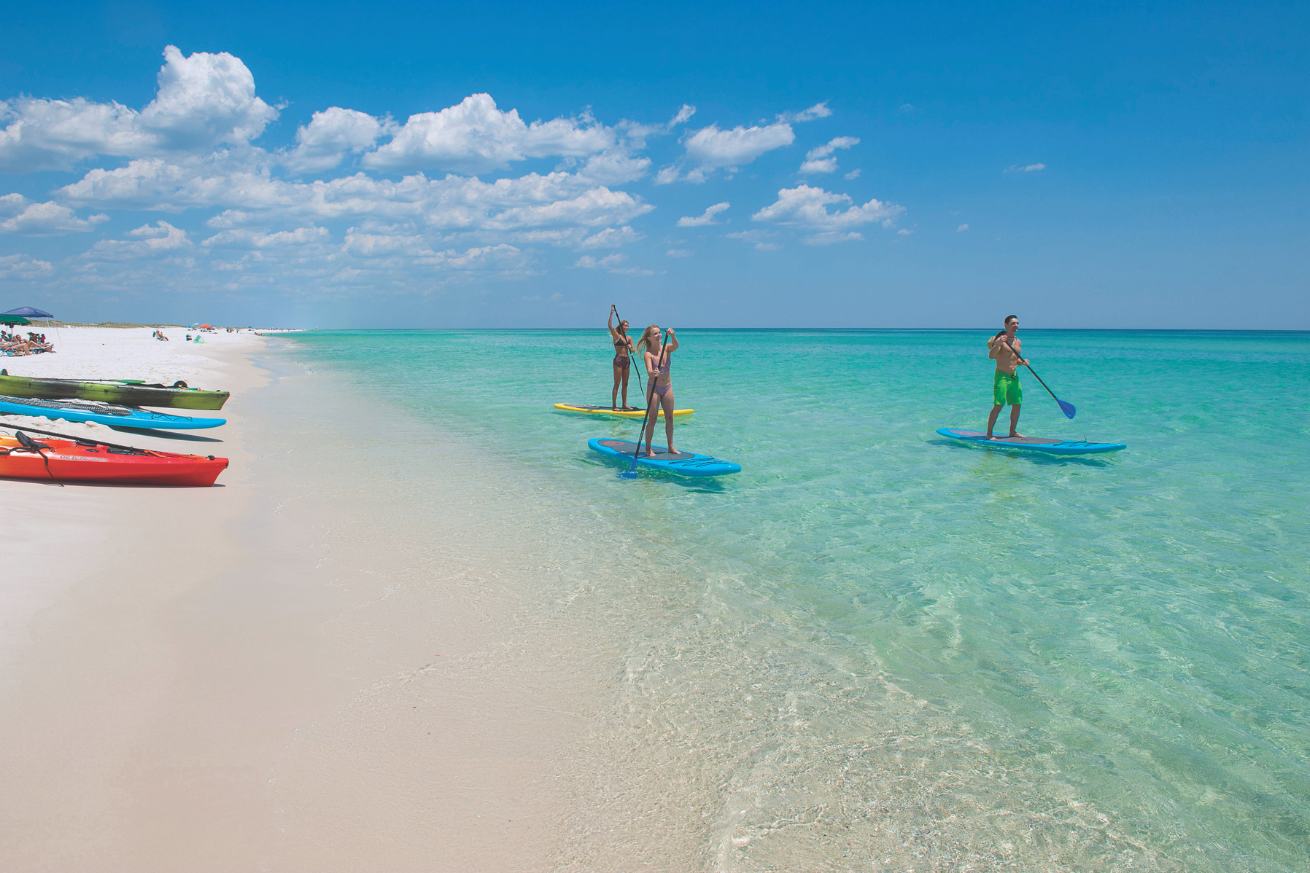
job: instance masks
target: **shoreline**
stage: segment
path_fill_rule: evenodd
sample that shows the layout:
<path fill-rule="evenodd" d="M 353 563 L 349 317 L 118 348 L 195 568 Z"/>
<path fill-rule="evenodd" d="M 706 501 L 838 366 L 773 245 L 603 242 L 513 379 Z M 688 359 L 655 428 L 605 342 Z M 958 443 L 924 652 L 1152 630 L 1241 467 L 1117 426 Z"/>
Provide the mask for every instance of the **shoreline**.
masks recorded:
<path fill-rule="evenodd" d="M 7 773 L 0 820 L 0 868 L 29 870 L 178 870 L 538 869 L 550 852 L 562 781 L 551 765 L 581 729 L 585 682 L 563 681 L 535 663 L 522 643 L 522 596 L 502 570 L 453 561 L 431 566 L 427 555 L 368 528 L 367 497 L 352 507 L 333 498 L 344 481 L 361 487 L 332 447 L 349 437 L 302 386 L 310 376 L 283 371 L 266 341 L 206 347 L 204 359 L 189 362 L 201 388 L 222 383 L 234 394 L 220 414 L 229 420 L 203 451 L 225 454 L 233 462 L 214 488 L 111 488 L 0 481 L 0 507 L 24 521 L 21 536 L 0 547 L 0 561 L 31 583 L 1 602 L 6 643 L 0 649 L 0 771 Z M 175 451 L 196 451 L 196 443 L 56 421 L 50 430 L 96 429 L 104 438 Z M 58 366 L 23 375 L 72 374 L 75 354 Z M 420 527 L 457 527 L 471 520 L 452 516 Z"/>
<path fill-rule="evenodd" d="M 516 377 L 532 348 L 453 337 L 372 341 L 323 336 L 198 347 L 232 395 L 229 425 L 214 431 L 233 464 L 214 489 L 103 489 L 0 483 L 20 530 L 0 559 L 27 548 L 24 576 L 51 601 L 33 614 L 30 639 L 0 652 L 0 765 L 18 791 L 0 801 L 0 835 L 0 867 L 28 870 L 433 870 L 838 869 L 875 858 L 880 868 L 1123 870 L 1227 869 L 1240 856 L 1252 870 L 1281 871 L 1279 847 L 1223 828 L 1245 811 L 1240 796 L 1196 796 L 1212 777 L 1141 755 L 1168 748 L 1169 728 L 1138 717 L 1150 687 L 1216 698 L 1227 689 L 1146 659 L 1149 684 L 1107 699 L 1099 682 L 1143 649 L 1142 623 L 1117 624 L 1124 603 L 1206 643 L 1179 651 L 1211 672 L 1245 654 L 1220 634 L 1166 609 L 1177 563 L 1167 554 L 1139 553 L 1151 563 L 1126 569 L 1117 558 L 1148 531 L 1201 531 L 1148 495 L 1171 488 L 1175 506 L 1196 505 L 1213 477 L 1247 475 L 1152 446 L 1153 474 L 1136 454 L 1117 467 L 1056 467 L 926 448 L 913 421 L 878 435 L 879 468 L 835 478 L 841 443 L 800 467 L 824 492 L 800 520 L 780 495 L 798 491 L 787 477 L 743 477 L 724 490 L 687 489 L 656 478 L 625 484 L 582 449 L 585 434 L 613 426 L 551 413 Z M 740 440 L 754 470 L 779 467 L 778 446 L 746 439 L 764 413 L 724 390 L 707 404 L 721 413 L 693 425 L 698 441 Z M 1019 495 L 1034 522 L 1001 538 L 972 512 L 1002 487 Z M 1193 735 L 1225 774 L 1252 763 L 1276 773 L 1277 755 L 1244 763 L 1203 723 Z M 596 356 L 588 337 L 560 351 L 562 386 L 583 385 Z M 958 558 L 998 547 L 1016 562 L 1010 575 L 959 565 Z M 1269 625 L 1263 600 L 1221 601 L 1237 621 Z M 1049 574 L 1050 554 L 1079 557 L 1081 573 Z M 919 534 L 930 515 L 952 520 L 952 537 Z M 1092 515 L 1077 507 L 1091 488 L 1115 505 Z M 1272 481 L 1241 505 L 1279 508 Z M 1201 610 L 1216 580 L 1190 576 Z M 1242 530 L 1258 544 L 1296 527 Z M 504 436 L 535 428 L 534 453 Z M 803 340 L 808 367 L 837 372 Z M 863 416 L 831 400 L 826 421 Z M 864 407 L 894 403 L 899 393 L 872 391 Z M 1112 626 L 1126 647 L 1101 645 Z M 467 376 L 484 357 L 500 368 Z M 707 361 L 683 365 L 689 384 Z"/>

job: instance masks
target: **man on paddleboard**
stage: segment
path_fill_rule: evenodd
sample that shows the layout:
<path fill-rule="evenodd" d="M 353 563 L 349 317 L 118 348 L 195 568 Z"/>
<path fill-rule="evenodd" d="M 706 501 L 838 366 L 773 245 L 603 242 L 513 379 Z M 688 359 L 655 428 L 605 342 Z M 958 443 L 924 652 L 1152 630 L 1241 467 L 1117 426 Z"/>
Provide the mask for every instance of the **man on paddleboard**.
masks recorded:
<path fill-rule="evenodd" d="M 1005 329 L 988 340 L 989 358 L 996 360 L 996 369 L 994 375 L 994 405 L 988 420 L 986 438 L 994 439 L 993 430 L 1000 412 L 1005 405 L 1011 405 L 1009 437 L 1023 436 L 1016 431 L 1022 400 L 1022 391 L 1017 373 L 1017 368 L 1028 363 L 1021 355 L 1021 341 L 1015 336 L 1019 325 L 1016 315 L 1008 315 L 1004 321 Z"/>

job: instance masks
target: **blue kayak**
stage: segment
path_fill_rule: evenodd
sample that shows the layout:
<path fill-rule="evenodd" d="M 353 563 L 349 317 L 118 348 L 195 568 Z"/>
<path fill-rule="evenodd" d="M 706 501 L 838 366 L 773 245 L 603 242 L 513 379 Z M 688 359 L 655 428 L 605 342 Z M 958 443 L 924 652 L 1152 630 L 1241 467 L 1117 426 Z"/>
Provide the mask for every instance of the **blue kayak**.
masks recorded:
<path fill-rule="evenodd" d="M 182 416 L 153 412 L 137 408 L 91 401 L 20 398 L 0 395 L 0 413 L 6 414 L 35 416 L 79 422 L 88 421 L 112 426 L 123 427 L 176 430 L 209 428 L 223 425 L 226 419 Z"/>
<path fill-rule="evenodd" d="M 941 428 L 936 431 L 938 434 L 964 442 L 990 447 L 1022 450 L 1057 455 L 1079 455 L 1112 452 L 1122 450 L 1128 447 L 1123 443 L 1104 443 L 1064 440 L 1034 437 L 998 437 L 988 440 L 983 432 L 948 428 Z"/>
<path fill-rule="evenodd" d="M 666 447 L 652 446 L 655 457 L 647 457 L 643 445 L 637 458 L 638 466 L 659 470 L 681 475 L 705 477 L 737 473 L 741 471 L 740 465 L 698 453 L 686 452 L 668 453 Z M 608 438 L 593 438 L 587 443 L 591 449 L 612 458 L 630 464 L 638 444 L 631 441 Z"/>

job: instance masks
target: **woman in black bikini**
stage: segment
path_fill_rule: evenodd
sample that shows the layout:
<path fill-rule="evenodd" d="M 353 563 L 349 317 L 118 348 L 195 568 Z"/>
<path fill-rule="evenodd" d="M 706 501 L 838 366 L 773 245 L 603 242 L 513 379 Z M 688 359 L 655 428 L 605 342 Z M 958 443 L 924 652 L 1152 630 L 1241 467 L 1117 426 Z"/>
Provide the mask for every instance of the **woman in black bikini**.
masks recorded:
<path fill-rule="evenodd" d="M 671 355 L 680 346 L 673 328 L 668 331 L 669 343 L 661 349 L 662 337 L 660 327 L 651 324 L 644 332 L 636 347 L 643 352 L 645 365 L 649 378 L 647 389 L 648 414 L 645 436 L 647 457 L 654 457 L 651 451 L 651 442 L 658 414 L 649 415 L 649 403 L 655 399 L 663 409 L 664 413 L 668 453 L 677 454 L 673 444 L 674 418 L 674 396 L 671 384 Z"/>
<path fill-rule="evenodd" d="M 614 380 L 612 394 L 612 409 L 619 409 L 616 405 L 620 388 L 622 388 L 623 408 L 628 409 L 627 394 L 631 360 L 630 356 L 634 349 L 633 340 L 626 334 L 630 323 L 621 319 L 616 330 L 613 321 L 617 313 L 616 308 L 612 305 L 607 324 L 614 348 L 613 371 Z"/>

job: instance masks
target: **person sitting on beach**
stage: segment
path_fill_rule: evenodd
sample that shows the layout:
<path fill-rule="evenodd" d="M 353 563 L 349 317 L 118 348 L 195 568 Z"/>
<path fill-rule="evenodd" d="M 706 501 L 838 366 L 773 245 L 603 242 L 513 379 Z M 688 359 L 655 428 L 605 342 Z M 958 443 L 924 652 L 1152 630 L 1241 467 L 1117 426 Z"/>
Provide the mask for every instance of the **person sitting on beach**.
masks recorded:
<path fill-rule="evenodd" d="M 613 374 L 612 409 L 618 409 L 617 402 L 621 385 L 623 408 L 628 409 L 627 393 L 631 361 L 631 354 L 634 350 L 633 340 L 626 334 L 630 323 L 625 320 L 620 320 L 618 327 L 614 327 L 613 320 L 617 314 L 616 309 L 612 304 L 607 324 L 615 352 L 612 364 Z"/>
<path fill-rule="evenodd" d="M 636 347 L 643 352 L 644 363 L 649 377 L 646 396 L 647 402 L 647 420 L 645 436 L 647 457 L 655 457 L 651 449 L 651 443 L 658 413 L 650 411 L 652 405 L 659 404 L 664 412 L 666 432 L 667 449 L 670 454 L 677 454 L 673 444 L 674 420 L 674 397 L 671 384 L 671 354 L 678 349 L 679 345 L 674 329 L 668 330 L 669 344 L 662 347 L 662 334 L 658 325 L 650 325 L 644 332 Z"/>
<path fill-rule="evenodd" d="M 1019 419 L 1022 400 L 1022 392 L 1017 371 L 1018 366 L 1029 363 L 1021 355 L 1021 342 L 1015 335 L 1019 325 L 1016 315 L 1008 315 L 1004 321 L 1005 329 L 988 340 L 989 358 L 996 360 L 993 390 L 994 406 L 989 416 L 986 434 L 986 439 L 994 439 L 993 430 L 1001 409 L 1008 403 L 1011 407 L 1009 437 L 1023 437 L 1017 431 L 1017 423 Z"/>

